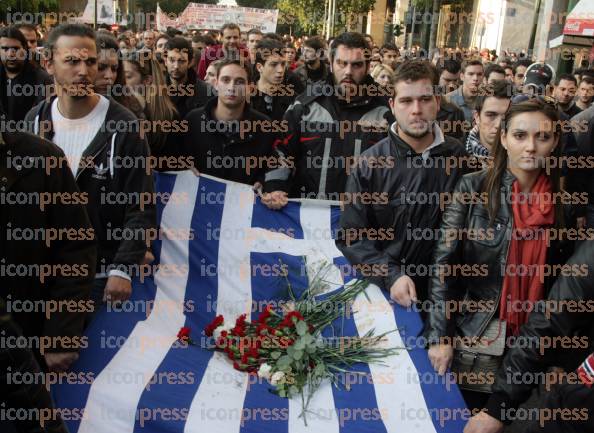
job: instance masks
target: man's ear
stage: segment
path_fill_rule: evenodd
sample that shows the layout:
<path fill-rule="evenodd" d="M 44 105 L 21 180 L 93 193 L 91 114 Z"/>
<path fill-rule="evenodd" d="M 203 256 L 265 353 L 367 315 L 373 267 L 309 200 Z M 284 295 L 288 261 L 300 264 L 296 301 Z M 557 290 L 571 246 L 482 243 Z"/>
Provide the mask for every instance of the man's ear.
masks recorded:
<path fill-rule="evenodd" d="M 473 110 L 473 116 L 474 124 L 477 125 L 479 124 L 480 114 L 475 110 Z"/>
<path fill-rule="evenodd" d="M 261 63 L 257 63 L 255 64 L 257 72 L 260 74 L 262 73 L 263 65 Z"/>

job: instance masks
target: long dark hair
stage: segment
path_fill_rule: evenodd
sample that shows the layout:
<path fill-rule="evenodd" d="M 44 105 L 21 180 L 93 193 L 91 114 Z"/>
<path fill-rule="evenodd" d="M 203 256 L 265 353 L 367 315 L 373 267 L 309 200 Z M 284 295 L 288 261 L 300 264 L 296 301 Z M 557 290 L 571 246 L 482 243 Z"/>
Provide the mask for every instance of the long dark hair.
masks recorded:
<path fill-rule="evenodd" d="M 142 108 L 138 100 L 133 96 L 130 93 L 126 86 L 125 73 L 124 71 L 122 58 L 117 40 L 110 34 L 99 32 L 97 35 L 97 46 L 98 50 L 112 50 L 118 55 L 118 68 L 112 89 L 108 89 L 109 96 L 112 96 L 114 100 L 130 110 L 138 117 L 143 117 Z"/>
<path fill-rule="evenodd" d="M 501 143 L 501 134 L 498 135 L 493 151 L 493 163 L 489 168 L 483 183 L 483 190 L 488 198 L 487 207 L 491 225 L 495 219 L 501 205 L 501 195 L 500 191 L 504 174 L 508 168 L 508 158 L 507 151 Z M 553 106 L 537 98 L 533 98 L 523 102 L 511 104 L 505 115 L 501 125 L 501 132 L 506 134 L 511 121 L 514 117 L 524 113 L 541 112 L 554 124 L 554 135 L 560 139 L 560 126 L 559 122 L 560 116 L 558 110 Z M 555 210 L 555 226 L 564 227 L 564 217 L 560 194 L 562 190 L 561 185 L 561 168 L 559 163 L 562 151 L 562 146 L 559 142 L 548 159 L 543 169 L 547 169 L 549 179 L 551 183 Z M 549 166 L 551 159 L 558 163 Z"/>

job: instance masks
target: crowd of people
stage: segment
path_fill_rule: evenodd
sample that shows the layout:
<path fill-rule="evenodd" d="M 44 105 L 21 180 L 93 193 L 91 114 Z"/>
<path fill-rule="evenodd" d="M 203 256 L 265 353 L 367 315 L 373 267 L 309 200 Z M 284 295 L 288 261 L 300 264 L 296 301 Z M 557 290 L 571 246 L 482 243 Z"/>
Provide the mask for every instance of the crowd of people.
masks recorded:
<path fill-rule="evenodd" d="M 0 141 L 1 223 L 0 324 L 3 334 L 29 337 L 30 347 L 0 346 L 2 400 L 10 407 L 51 408 L 50 396 L 41 384 L 17 385 L 9 381 L 9 371 L 67 371 L 79 356 L 76 342 L 101 305 L 128 301 L 140 267 L 155 260 L 145 235 L 157 225 L 154 195 L 153 171 L 189 170 L 251 185 L 264 206 L 281 210 L 292 197 L 341 201 L 342 211 L 336 244 L 360 276 L 381 287 L 401 307 L 419 310 L 425 325 L 423 337 L 436 375 L 454 373 L 472 415 L 464 432 L 500 432 L 539 383 L 535 380 L 517 380 L 517 375 L 556 371 L 558 385 L 539 395 L 539 404 L 547 408 L 594 409 L 593 323 L 589 315 L 594 304 L 594 187 L 591 177 L 594 160 L 594 69 L 587 66 L 559 75 L 547 62 L 536 62 L 521 53 L 497 54 L 488 50 L 440 50 L 429 58 L 416 48 L 404 50 L 391 43 L 379 45 L 368 35 L 348 31 L 328 40 L 316 35 L 300 39 L 252 30 L 245 32 L 230 22 L 217 31 L 183 33 L 179 30 L 134 32 L 66 23 L 45 32 L 27 23 L 0 27 Z M 555 417 L 544 422 L 546 432 L 594 431 L 594 418 Z M 42 431 L 32 420 L 10 423 L 19 431 Z M 49 432 L 66 432 L 59 418 L 43 427 Z M 27 302 L 40 302 L 43 308 L 32 311 L 21 308 Z M 492 380 L 469 380 L 474 371 Z M 525 431 L 543 430 L 539 419 Z M 45 314 L 52 302 L 60 305 L 54 314 Z M 568 337 L 569 344 L 550 343 Z"/>

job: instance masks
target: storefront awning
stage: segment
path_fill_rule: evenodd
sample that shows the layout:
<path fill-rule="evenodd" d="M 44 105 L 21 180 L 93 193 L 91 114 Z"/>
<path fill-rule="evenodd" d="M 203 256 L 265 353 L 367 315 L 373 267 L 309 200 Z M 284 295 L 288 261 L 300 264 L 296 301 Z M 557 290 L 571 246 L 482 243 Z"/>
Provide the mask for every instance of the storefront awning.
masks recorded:
<path fill-rule="evenodd" d="M 567 16 L 563 32 L 564 35 L 594 37 L 594 1 L 590 0 L 580 0 L 579 2 Z"/>

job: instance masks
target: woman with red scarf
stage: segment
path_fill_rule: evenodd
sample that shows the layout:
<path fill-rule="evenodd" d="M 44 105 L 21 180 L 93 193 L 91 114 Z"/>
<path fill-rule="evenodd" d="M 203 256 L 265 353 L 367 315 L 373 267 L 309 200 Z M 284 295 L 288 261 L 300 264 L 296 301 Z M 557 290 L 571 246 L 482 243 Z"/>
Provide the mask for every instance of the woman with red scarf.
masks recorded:
<path fill-rule="evenodd" d="M 559 236 L 572 220 L 567 204 L 577 200 L 561 189 L 560 175 L 559 114 L 555 106 L 541 99 L 533 98 L 511 104 L 503 121 L 499 141 L 495 144 L 493 165 L 485 170 L 464 176 L 459 182 L 443 215 L 439 238 L 434 255 L 434 267 L 429 289 L 431 308 L 427 317 L 425 332 L 429 348 L 429 358 L 438 375 L 443 375 L 451 367 L 469 407 L 481 407 L 489 395 L 491 384 L 505 349 L 516 343 L 520 328 L 526 321 L 535 302 L 546 297 L 549 288 L 573 250 L 573 242 Z M 471 378 L 461 372 L 477 372 L 483 375 Z"/>

